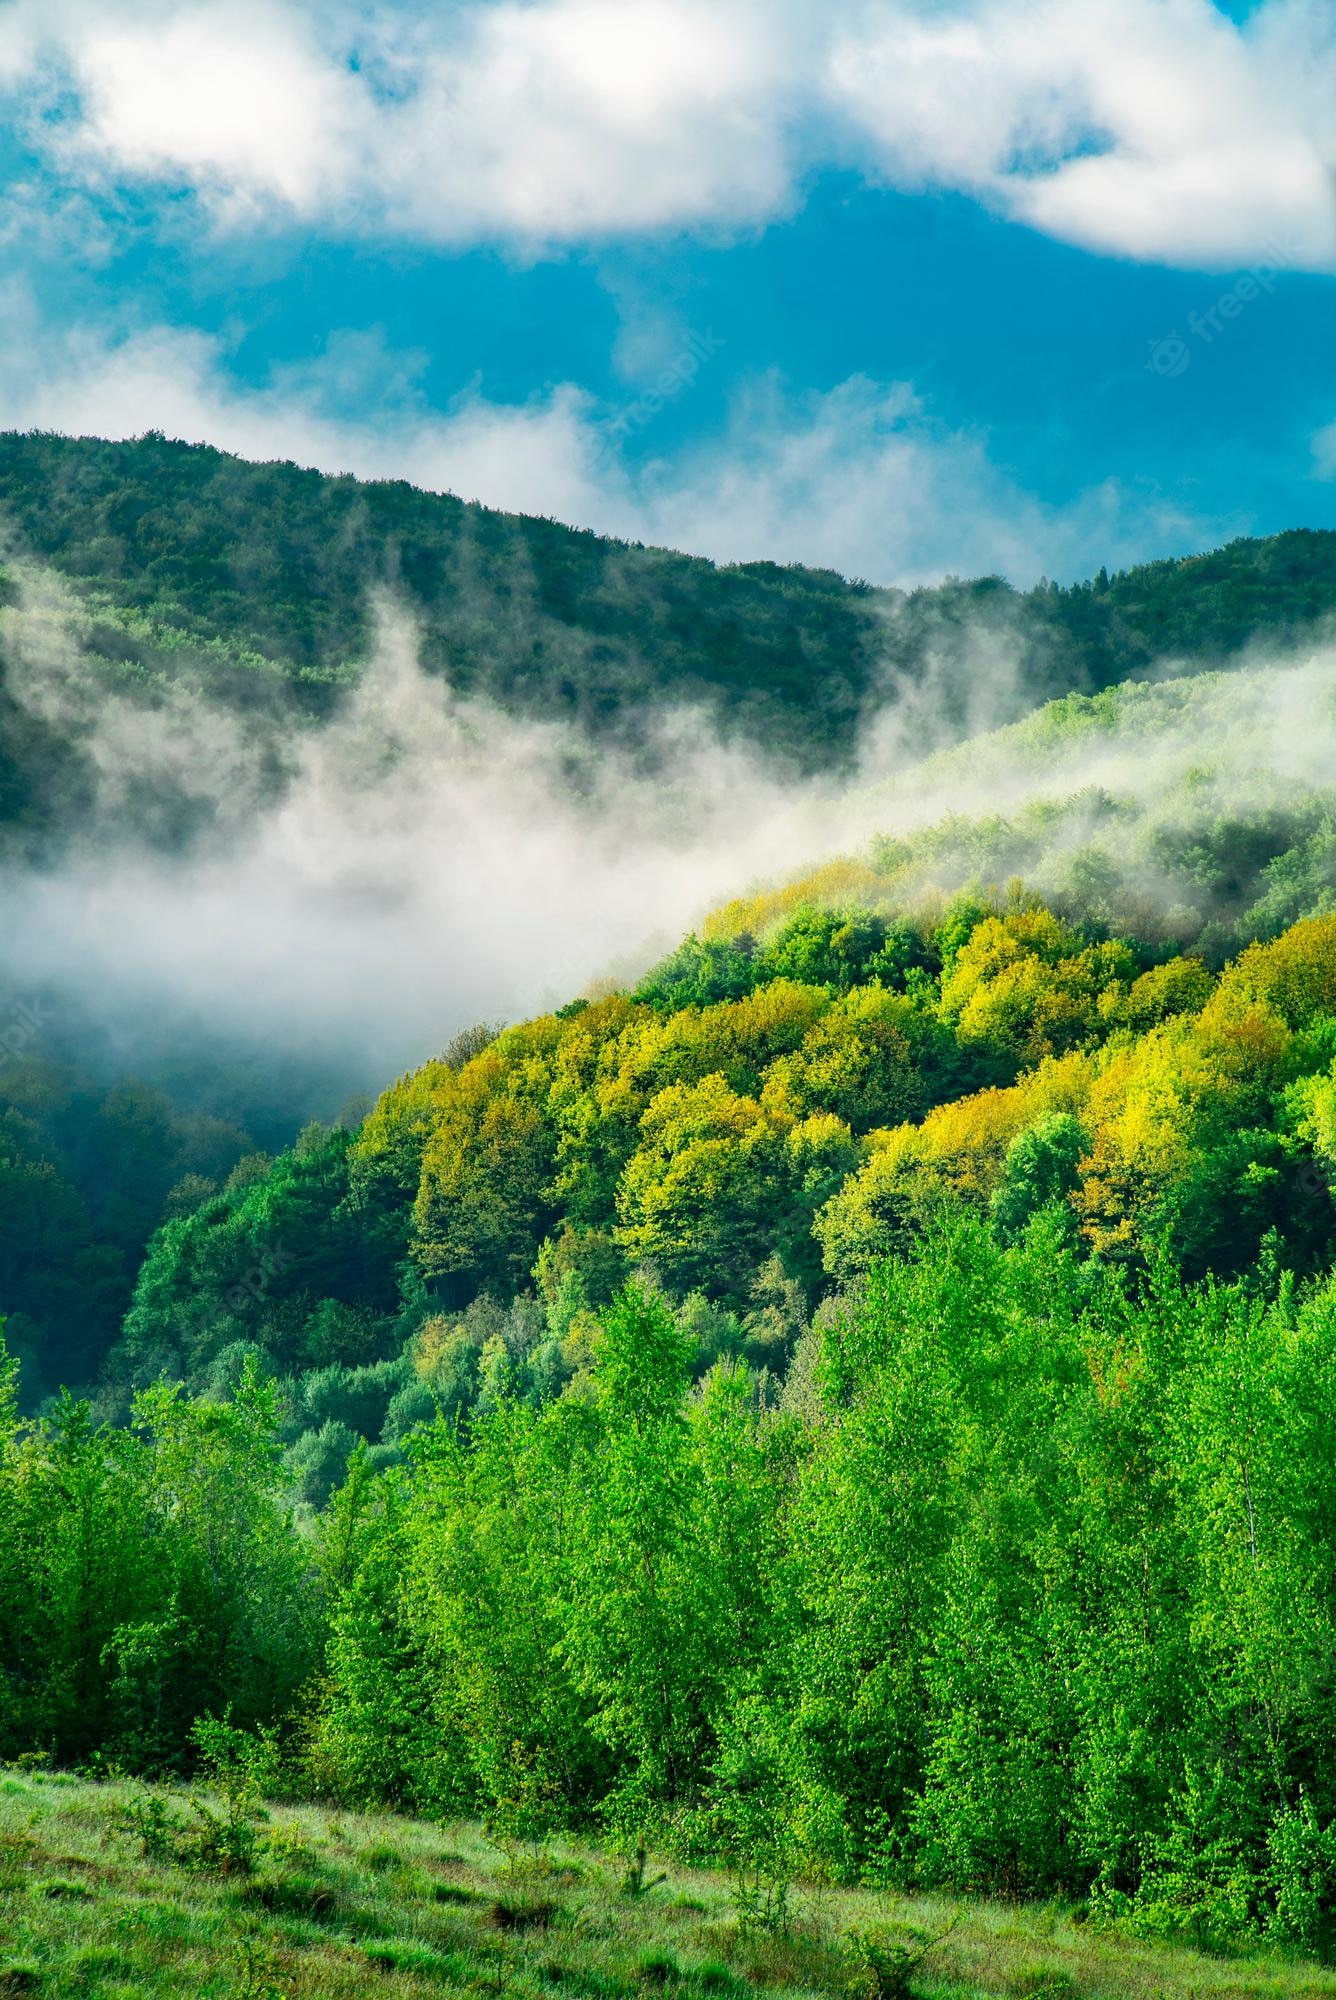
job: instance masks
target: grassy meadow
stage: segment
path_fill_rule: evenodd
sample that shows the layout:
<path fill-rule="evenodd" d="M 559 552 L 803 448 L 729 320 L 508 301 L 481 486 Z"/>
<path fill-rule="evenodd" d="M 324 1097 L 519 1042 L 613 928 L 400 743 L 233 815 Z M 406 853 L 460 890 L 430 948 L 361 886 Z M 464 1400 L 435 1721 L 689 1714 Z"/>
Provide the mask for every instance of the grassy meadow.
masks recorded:
<path fill-rule="evenodd" d="M 227 1803 L 17 1768 L 0 1775 L 0 1993 L 124 2000 L 291 2000 L 513 1993 L 527 2000 L 627 2000 L 653 1995 L 740 2000 L 771 1993 L 873 2000 L 1060 1995 L 1099 2000 L 1311 2000 L 1336 1993 L 1336 1973 L 1301 1959 L 1259 1953 L 1220 1957 L 1092 1927 L 1079 1907 L 900 1896 L 859 1890 L 795 1887 L 785 1926 L 773 1931 L 739 1926 L 733 1885 L 728 1876 L 648 1863 L 634 1885 L 620 1856 L 559 1842 L 538 1853 L 503 1853 L 474 1824 L 444 1825 L 309 1807 L 270 1806 L 245 1836 L 252 1851 L 229 1868 L 216 1843 Z"/>

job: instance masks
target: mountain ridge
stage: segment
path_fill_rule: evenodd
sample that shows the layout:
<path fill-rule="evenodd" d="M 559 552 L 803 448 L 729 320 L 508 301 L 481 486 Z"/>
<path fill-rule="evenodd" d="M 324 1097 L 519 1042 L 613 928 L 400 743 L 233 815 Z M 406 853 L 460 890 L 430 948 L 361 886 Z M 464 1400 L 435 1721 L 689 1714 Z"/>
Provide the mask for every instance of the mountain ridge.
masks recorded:
<path fill-rule="evenodd" d="M 906 592 L 795 564 L 731 564 L 629 542 L 397 483 L 326 474 L 285 461 L 256 462 L 154 433 L 124 442 L 13 431 L 0 434 L 0 512 L 16 552 L 56 568 L 99 620 L 91 651 L 106 667 L 180 673 L 186 656 L 206 660 L 219 699 L 254 700 L 256 673 L 277 669 L 298 714 L 325 715 L 368 653 L 368 588 L 397 589 L 418 618 L 424 667 L 520 712 L 571 718 L 597 734 L 632 727 L 646 705 L 703 704 L 719 723 L 812 770 L 847 762 L 869 713 L 943 662 L 944 727 L 968 725 L 979 639 L 1014 651 L 1013 715 L 1064 692 L 1095 692 L 1184 657 L 1219 665 L 1261 632 L 1284 645 L 1336 611 L 1336 532 L 1296 529 L 1061 587 L 1045 583 L 1021 592 L 999 577 L 953 578 Z"/>

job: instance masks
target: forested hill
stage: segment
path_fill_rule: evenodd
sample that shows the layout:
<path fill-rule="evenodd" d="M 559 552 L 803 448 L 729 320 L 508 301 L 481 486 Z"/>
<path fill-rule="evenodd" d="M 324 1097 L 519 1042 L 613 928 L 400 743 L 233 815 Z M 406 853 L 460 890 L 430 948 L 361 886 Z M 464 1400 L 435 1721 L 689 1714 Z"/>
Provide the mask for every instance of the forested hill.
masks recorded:
<path fill-rule="evenodd" d="M 305 1846 L 274 1829 L 259 1799 L 267 1786 L 345 1809 L 400 1806 L 448 1822 L 472 1815 L 517 1872 L 554 1832 L 601 1829 L 630 1863 L 619 1898 L 628 1909 L 651 1892 L 646 1852 L 735 1871 L 738 1922 L 790 1952 L 788 1894 L 795 1880 L 1078 1903 L 1089 1935 L 1336 1955 L 1336 657 L 1330 651 L 1137 684 L 1152 661 L 1222 652 L 1325 611 L 1323 536 L 1241 545 L 1071 593 L 956 585 L 906 599 L 802 572 L 730 571 L 517 520 L 150 441 L 131 447 L 12 440 L 6 462 L 70 470 L 17 526 L 5 657 L 49 748 L 60 726 L 108 779 L 100 824 L 114 856 L 157 777 L 244 736 L 195 692 L 211 684 L 254 716 L 279 775 L 284 727 L 317 719 L 358 663 L 366 585 L 394 568 L 423 607 L 435 659 L 475 632 L 472 682 L 515 707 L 730 687 L 734 708 L 832 761 L 819 674 L 765 683 L 785 646 L 874 673 L 868 635 L 880 622 L 942 691 L 933 630 L 960 638 L 958 658 L 1006 619 L 1065 687 L 1132 673 L 835 798 L 864 847 L 721 906 L 635 984 L 601 982 L 526 1021 L 478 1024 L 387 1086 L 283 1142 L 284 1107 L 198 1040 L 157 1091 L 114 1071 L 94 1015 L 17 984 L 0 1032 L 0 1757 L 212 1781 L 225 1816 L 199 1792 L 134 1794 L 117 1823 L 154 1866 L 220 1880 L 297 1935 L 344 1939 Z M 142 873 L 194 885 L 198 849 L 262 928 L 255 869 L 235 869 L 206 816 Z M 451 963 L 386 950 L 361 916 L 398 878 L 368 871 L 349 948 L 371 954 L 380 982 L 434 963 L 445 1033 Z M 681 1977 L 676 1960 L 642 1959 L 635 1992 L 747 2000 L 775 1980 Z M 928 1991 L 901 1978 L 890 1944 L 858 1980 L 829 1968 L 804 1988 L 850 2000 Z M 222 831 L 264 813 L 268 769 L 221 758 Z M 568 1869 L 532 1873 L 545 1913 L 534 1949 L 566 1952 Z M 350 957 L 302 958 L 302 1027 Z M 541 1990 L 632 1999 L 552 1960 Z M 461 905 L 459 959 L 489 949 L 484 901 Z M 458 1883 L 413 1890 L 424 1912 L 465 1920 Z M 65 1881 L 39 1890 L 76 1913 L 112 1907 Z M 35 559 L 83 579 L 74 611 Z M 1042 1966 L 1009 1993 L 1075 1991 Z M 410 1961 L 478 1988 L 459 1956 Z M 102 702 L 96 675 L 122 673 L 136 700 Z M 57 1990 L 43 1962 L 0 1990 Z"/>
<path fill-rule="evenodd" d="M 981 640 L 1004 640 L 1018 664 L 1015 712 L 1062 693 L 1100 690 L 1181 658 L 1219 664 L 1256 635 L 1296 636 L 1336 607 L 1336 533 L 1296 531 L 1061 589 L 1047 585 L 1021 594 L 996 577 L 901 593 L 800 566 L 759 562 L 727 567 L 392 483 L 327 476 L 286 463 L 259 464 L 151 434 L 130 443 L 13 433 L 0 435 L 0 521 L 11 558 L 49 564 L 76 587 L 95 619 L 84 646 L 114 671 L 180 672 L 189 660 L 229 702 L 273 701 L 276 668 L 299 713 L 321 714 L 368 654 L 369 586 L 391 585 L 420 615 L 425 665 L 517 712 L 571 716 L 601 734 L 642 718 L 646 704 L 704 702 L 723 722 L 810 766 L 837 765 L 851 750 L 861 716 L 895 687 L 921 679 L 931 659 L 947 707 L 978 726 L 969 697 Z"/>

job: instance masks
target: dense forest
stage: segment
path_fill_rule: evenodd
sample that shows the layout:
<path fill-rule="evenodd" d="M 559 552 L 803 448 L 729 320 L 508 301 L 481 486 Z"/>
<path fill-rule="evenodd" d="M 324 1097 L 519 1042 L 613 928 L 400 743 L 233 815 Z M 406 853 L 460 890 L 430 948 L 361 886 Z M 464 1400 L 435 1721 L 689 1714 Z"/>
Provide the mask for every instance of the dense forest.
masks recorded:
<path fill-rule="evenodd" d="M 286 1758 L 290 1784 L 434 1814 L 480 1813 L 507 1839 L 576 1826 L 735 1861 L 764 1896 L 798 1874 L 1085 1898 L 1096 1919 L 1217 1941 L 1260 1935 L 1326 1952 L 1336 1941 L 1336 1782 L 1328 1701 L 1336 1633 L 1332 1253 L 1336 1235 L 1336 916 L 1308 918 L 1215 970 L 1017 897 L 996 908 L 958 897 L 931 922 L 802 905 L 763 940 L 693 941 L 641 986 L 494 1035 L 483 1030 L 392 1087 L 359 1125 L 317 1130 L 166 1223 L 152 1242 L 110 1371 L 132 1400 L 111 1428 L 69 1396 L 26 1423 L 9 1397 L 0 1481 L 4 1750 L 179 1769 L 203 1716 Z"/>
<path fill-rule="evenodd" d="M 970 1209 L 1011 1235 L 1056 1200 L 1075 1248 L 1140 1268 L 1163 1248 L 1189 1279 L 1248 1270 L 1263 1250 L 1302 1275 L 1325 1268 L 1336 1227 L 1326 1183 L 1335 1045 L 1324 995 L 1336 961 L 1336 917 L 1314 919 L 1244 952 L 1217 977 L 1205 963 L 1076 925 L 1026 898 L 994 910 L 965 896 L 929 924 L 802 906 L 767 941 L 692 941 L 639 987 L 491 1035 L 481 1030 L 390 1087 L 358 1127 L 312 1128 L 271 1166 L 248 1162 L 153 1238 L 109 1370 L 109 1393 L 170 1375 L 198 1389 L 227 1390 L 249 1363 L 293 1383 L 294 1465 L 321 1499 L 361 1434 L 392 1458 L 404 1432 L 437 1408 L 466 1416 L 503 1378 L 537 1401 L 578 1384 L 592 1357 L 596 1320 L 632 1277 L 653 1281 L 684 1315 L 705 1367 L 723 1357 L 784 1378 L 811 1318 L 888 1253 L 910 1254 L 937 1214 Z"/>
<path fill-rule="evenodd" d="M 284 1050 L 243 1052 L 198 1027 L 165 1029 L 147 1068 L 145 1023 L 131 1058 L 99 1031 L 93 1002 L 50 1001 L 20 984 L 0 1063 L 0 1173 L 10 1348 L 22 1358 L 28 1407 L 65 1382 L 95 1388 L 100 1408 L 123 1412 L 129 1388 L 166 1364 L 198 1384 L 273 1321 L 259 1342 L 285 1365 L 367 1365 L 379 1370 L 380 1422 L 407 1381 L 401 1351 L 431 1299 L 475 1311 L 468 1374 L 499 1310 L 526 1288 L 546 1236 L 594 1231 L 591 1277 L 597 1304 L 637 1258 L 667 1255 L 652 1231 L 628 1253 L 625 1174 L 666 1173 L 683 1140 L 664 1137 L 655 1169 L 644 1115 L 669 1081 L 701 1088 L 718 1071 L 746 1104 L 694 1105 L 682 1114 L 712 1131 L 756 1116 L 762 1123 L 727 1171 L 755 1185 L 751 1264 L 721 1246 L 671 1254 L 674 1284 L 685 1272 L 746 1317 L 745 1290 L 772 1252 L 785 1249 L 789 1274 L 815 1301 L 831 1280 L 811 1224 L 826 1195 L 864 1170 L 874 1135 L 991 1085 L 1012 1086 L 1041 1054 L 1068 1055 L 1086 1038 L 1146 1024 L 1141 1000 L 1125 1015 L 1115 980 L 1182 978 L 1189 998 L 1234 955 L 1336 905 L 1336 795 L 1323 757 L 1336 685 L 1324 657 L 1304 667 L 1231 672 L 1064 698 L 1020 723 L 900 774 L 869 801 L 906 829 L 723 907 L 633 991 L 499 1039 L 484 1068 L 467 1070 L 474 1124 L 499 1179 L 464 1202 L 477 1250 L 454 1264 L 422 1247 L 427 1202 L 454 1217 L 455 1189 L 434 1197 L 419 1187 L 419 1160 L 394 1137 L 374 1175 L 366 1165 L 395 1093 L 362 1125 L 363 1104 L 329 1071 Z M 787 1130 L 789 1124 L 833 1116 L 793 1222 L 778 1223 L 770 1149 Z M 946 975 L 952 928 L 987 913 L 1004 926 L 999 963 L 974 995 Z M 319 1254 L 265 1275 L 263 1297 L 226 1305 L 234 1271 L 255 1272 L 311 1215 L 333 1218 Z M 1022 1027 L 1025 985 L 1060 963 L 1077 986 L 1063 1028 Z M 876 1038 L 914 1058 L 878 1096 L 875 1066 L 860 1100 L 838 1066 L 869 1063 Z M 475 1044 L 468 1038 L 398 1088 L 416 1106 Z M 523 1101 L 537 1120 L 512 1146 L 497 1097 Z M 1011 933 L 1037 891 L 1054 935 Z M 1005 810 L 933 817 L 947 800 L 992 798 Z M 157 1242 L 133 1289 L 156 1228 L 179 1222 L 181 1248 Z M 675 1054 L 650 1053 L 667 1019 Z M 608 1064 L 628 1078 L 604 1104 Z M 793 1009 L 783 1028 L 758 1010 Z M 321 1334 L 299 1329 L 318 1310 Z"/>
<path fill-rule="evenodd" d="M 160 1224 L 241 1178 L 264 1170 L 305 1123 L 312 1097 L 347 1098 L 319 1065 L 268 1061 L 194 1023 L 170 1022 L 159 1057 L 152 1060 L 143 1041 L 128 1056 L 99 1020 L 95 1001 L 20 983 L 21 961 L 10 969 L 20 998 L 0 1018 L 0 1271 L 10 1350 L 23 1360 L 27 1403 L 65 1383 L 95 1383 L 130 1300 L 145 1248 Z"/>
<path fill-rule="evenodd" d="M 764 563 L 732 569 L 491 511 L 398 484 L 338 479 L 151 437 L 128 444 L 9 433 L 0 438 L 7 605 L 0 609 L 0 839 L 6 891 L 37 884 L 0 923 L 0 1210 L 10 1331 L 30 1404 L 67 1381 L 94 1386 L 119 1333 L 145 1247 L 157 1226 L 251 1175 L 314 1118 L 330 1122 L 361 1087 L 382 1080 L 265 1037 L 136 1002 L 128 1017 L 74 973 L 56 988 L 32 971 L 24 931 L 64 858 L 190 852 L 221 859 L 281 800 L 303 746 L 337 717 L 366 661 L 376 587 L 388 587 L 417 614 L 423 663 L 512 717 L 566 718 L 574 784 L 584 749 L 616 739 L 634 756 L 656 754 L 652 717 L 694 702 L 764 754 L 832 772 L 855 753 L 861 725 L 889 705 L 933 744 L 1058 692 L 1041 717 L 922 770 L 933 810 L 811 890 L 895 914 L 931 897 L 1023 876 L 1058 909 L 1216 963 L 1317 907 L 1336 883 L 1329 789 L 1321 770 L 1262 788 L 1233 761 L 1203 790 L 1201 734 L 1219 733 L 1223 686 L 1196 679 L 1109 689 L 1107 683 L 1220 660 L 1239 691 L 1256 680 L 1234 655 L 1259 634 L 1274 648 L 1310 642 L 1336 598 L 1336 536 L 1299 532 L 1063 589 L 1017 593 L 995 578 L 903 594 Z M 1174 729 L 1189 746 L 1152 809 L 1124 777 L 1057 767 L 1095 738 L 1164 739 Z M 719 921 L 740 933 L 766 931 L 806 893 L 801 884 Z M 1245 764 L 1271 697 L 1265 689 L 1233 721 Z M 949 806 L 998 793 L 1007 808 L 966 820 Z M 907 780 L 896 780 L 881 823 L 901 824 Z M 1036 797 L 1014 799 L 1009 774 L 1029 768 Z M 736 978 L 708 995 L 737 998 Z"/>
<path fill-rule="evenodd" d="M 957 633 L 961 670 L 1005 628 L 1022 661 L 1016 703 L 1062 690 L 1032 715 L 880 780 L 861 816 L 886 828 L 860 852 L 739 895 L 639 978 L 605 982 L 532 1019 L 467 1028 L 368 1102 L 336 1106 L 335 1081 L 209 1038 L 135 1072 L 98 1016 L 22 986 L 22 938 L 5 941 L 14 998 L 0 1039 L 0 1755 L 162 1781 L 208 1772 L 240 1808 L 208 1837 L 239 1878 L 253 1867 L 258 1791 L 481 1822 L 509 1854 L 566 1831 L 613 1841 L 642 1885 L 645 1847 L 731 1866 L 748 1923 L 781 1927 L 793 1880 L 1067 1899 L 1087 1922 L 1224 1949 L 1248 1940 L 1336 1957 L 1336 805 L 1328 758 L 1336 684 L 1313 632 L 1336 585 L 1336 538 L 1297 534 L 1062 591 L 956 584 L 906 597 L 762 564 L 733 572 L 427 496 L 169 444 L 2 439 L 0 479 L 14 543 L 5 641 L 27 677 L 6 715 L 4 809 L 15 854 L 50 856 L 78 831 L 80 737 L 31 696 L 43 632 L 78 630 L 81 663 L 154 701 L 180 675 L 283 734 L 320 727 L 361 665 L 369 584 L 407 588 L 424 620 L 424 657 L 511 710 L 554 708 L 598 732 L 635 729 L 644 700 L 708 699 L 775 750 L 836 766 L 877 686 L 908 682 Z M 143 1792 L 132 1824 L 159 1859 L 186 1839 L 163 1793 Z M 162 845 L 209 833 L 125 792 L 126 826 Z M 1278 656 L 1264 669 L 1233 655 L 1268 628 Z M 1223 670 L 1136 679 L 1174 661 Z"/>
<path fill-rule="evenodd" d="M 327 719 L 368 658 L 375 591 L 388 588 L 419 619 L 425 668 L 518 714 L 567 718 L 598 737 L 644 742 L 647 722 L 664 709 L 703 706 L 715 724 L 807 769 L 837 768 L 851 760 L 868 717 L 930 682 L 934 741 L 981 726 L 1001 722 L 1061 694 L 1094 692 L 1135 677 L 1223 663 L 1260 637 L 1275 651 L 1310 638 L 1336 607 L 1336 534 L 1301 530 L 1062 588 L 1046 584 L 1022 593 L 995 577 L 900 592 L 822 572 L 761 562 L 726 567 L 391 483 L 331 477 L 283 463 L 259 464 L 152 435 L 127 443 L 8 432 L 0 436 L 0 497 L 11 604 L 21 605 L 33 564 L 60 578 L 78 610 L 82 656 L 107 687 L 131 688 L 150 706 L 168 683 L 197 687 L 239 715 L 291 732 Z M 66 839 L 88 808 L 89 770 L 70 729 L 8 696 L 0 701 L 0 823 L 38 847 Z M 159 803 L 147 824 L 180 839 L 183 824 Z M 1006 655 L 1005 695 L 991 685 L 998 656 Z"/>

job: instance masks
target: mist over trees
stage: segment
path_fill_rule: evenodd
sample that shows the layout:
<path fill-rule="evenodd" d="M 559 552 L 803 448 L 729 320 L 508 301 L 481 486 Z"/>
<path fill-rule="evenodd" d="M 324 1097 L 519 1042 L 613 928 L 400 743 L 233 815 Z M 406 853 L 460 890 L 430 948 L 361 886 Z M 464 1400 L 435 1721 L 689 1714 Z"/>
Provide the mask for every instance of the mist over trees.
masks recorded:
<path fill-rule="evenodd" d="M 391 483 L 331 477 L 284 463 L 257 464 L 153 434 L 125 443 L 11 432 L 0 435 L 0 496 L 11 561 L 50 565 L 88 616 L 85 649 L 111 686 L 138 688 L 149 701 L 156 683 L 183 679 L 241 715 L 275 716 L 291 728 L 327 717 L 370 655 L 369 592 L 390 587 L 419 619 L 423 665 L 465 693 L 488 696 L 511 713 L 574 721 L 597 738 L 641 740 L 647 715 L 668 707 L 703 706 L 715 726 L 811 771 L 850 763 L 869 716 L 933 680 L 933 744 L 1006 721 L 1059 694 L 1093 692 L 1188 660 L 1200 667 L 1221 664 L 1260 636 L 1276 651 L 1308 639 L 1336 605 L 1336 533 L 1297 531 L 1077 584 L 1018 591 L 996 576 L 904 592 L 805 568 L 762 562 L 726 567 Z M 0 709 L 0 821 L 42 842 L 67 837 L 87 776 L 68 734 L 9 704 Z"/>
<path fill-rule="evenodd" d="M 372 1100 L 340 1101 L 337 1076 L 276 1046 L 259 1059 L 212 1031 L 175 1043 L 149 1018 L 132 1048 L 103 1022 L 20 986 L 0 1038 L 0 1756 L 189 1778 L 203 1742 L 227 1742 L 303 1797 L 481 1819 L 502 1846 L 572 1829 L 734 1867 L 762 1901 L 796 1878 L 1075 1899 L 1092 1921 L 1225 1946 L 1247 1940 L 1336 1954 L 1336 1491 L 1336 801 L 1327 768 L 1334 672 L 1312 633 L 1336 584 L 1336 538 L 1295 534 L 1064 591 L 950 584 L 906 597 L 767 564 L 730 571 L 388 486 L 363 486 L 150 439 L 131 444 L 0 438 L 0 494 L 19 538 L 0 811 L 16 869 L 116 822 L 155 852 L 205 845 L 220 794 L 189 791 L 207 735 L 191 737 L 178 800 L 132 784 L 90 721 L 88 687 L 133 691 L 172 751 L 177 678 L 205 688 L 204 720 L 264 719 L 237 816 L 292 779 L 291 744 L 334 720 L 363 660 L 366 582 L 394 577 L 423 614 L 423 661 L 504 705 L 574 718 L 596 764 L 658 704 L 705 699 L 722 725 L 830 773 L 850 754 L 869 704 L 924 672 L 946 704 L 936 746 L 977 718 L 968 676 L 1006 638 L 1009 700 L 1037 714 L 892 775 L 877 840 L 721 906 L 647 970 L 441 1040 Z M 81 677 L 43 712 L 32 690 L 59 672 L 75 600 Z M 1231 671 L 1112 686 L 1176 656 Z M 1282 665 L 1230 658 L 1268 626 Z M 35 556 L 67 579 L 49 599 L 29 589 Z"/>
<path fill-rule="evenodd" d="M 699 735 L 679 745 L 650 720 L 703 703 L 712 730 L 829 776 L 854 754 L 869 715 L 892 719 L 898 756 L 1063 691 L 1039 731 L 1045 752 L 1138 727 L 1160 745 L 1171 718 L 1138 713 L 1128 691 L 1106 690 L 1086 709 L 1068 691 L 1163 669 L 1181 657 L 1199 666 L 1268 633 L 1275 646 L 1304 640 L 1326 613 L 1335 579 L 1330 536 L 1296 534 L 1151 567 L 1074 589 L 1015 593 L 995 579 L 906 594 L 755 563 L 733 570 L 502 514 L 402 486 L 250 464 L 200 446 L 0 436 L 0 500 L 8 523 L 3 689 L 0 689 L 0 844 L 7 857 L 6 1013 L 0 1013 L 10 1342 L 23 1355 L 29 1394 L 94 1382 L 115 1343 L 149 1237 L 223 1192 L 239 1163 L 281 1151 L 310 1117 L 327 1123 L 391 1065 L 353 1059 L 374 994 L 359 1019 L 316 1048 L 321 1007 L 306 985 L 276 1018 L 268 968 L 246 974 L 244 953 L 326 954 L 339 933 L 367 922 L 355 853 L 347 911 L 333 906 L 322 930 L 320 879 L 295 880 L 286 901 L 273 893 L 281 853 L 246 846 L 306 783 L 305 850 L 328 848 L 347 817 L 350 782 L 372 787 L 354 835 L 369 842 L 383 815 L 375 775 L 424 739 L 423 718 L 379 689 L 367 664 L 370 590 L 389 584 L 415 611 L 419 688 L 451 684 L 501 705 L 481 713 L 469 768 L 515 758 L 515 783 L 545 798 L 564 784 L 592 815 L 570 821 L 576 873 L 594 864 L 602 829 L 644 818 L 649 772 L 601 794 L 606 758 L 666 760 L 664 796 L 681 791 L 687 832 L 701 819 L 701 796 L 731 798 L 762 823 L 794 781 L 725 763 L 706 780 L 677 767 L 699 755 Z M 1015 875 L 1039 886 L 1058 910 L 1212 963 L 1322 907 L 1336 885 L 1330 794 L 1297 776 L 1249 802 L 1236 756 L 1206 793 L 1186 756 L 1160 784 L 1156 813 L 1129 793 L 1126 772 L 1056 798 L 883 839 L 841 877 L 798 885 L 726 920 L 762 937 L 805 897 L 899 913 L 981 884 L 990 895 Z M 362 852 L 407 900 L 402 923 L 379 948 L 393 956 L 452 922 L 481 920 L 469 900 L 441 906 L 414 889 L 412 828 L 421 848 L 428 773 L 410 765 L 391 853 Z M 700 948 L 715 956 L 699 980 L 686 959 L 663 971 L 677 1005 L 742 998 L 755 972 L 722 933 Z M 1222 700 L 1204 682 L 1144 689 L 1173 704 L 1173 724 L 1192 745 Z M 612 906 L 639 910 L 664 861 L 689 844 L 669 817 Z M 119 994 L 114 961 L 85 964 L 85 933 L 121 934 L 139 984 Z M 535 747 L 498 733 L 495 717 L 565 718 L 573 733 Z M 190 927 L 237 926 L 207 982 L 191 957 Z M 397 1279 L 370 1279 L 350 1304 L 394 1317 Z M 346 718 L 355 691 L 389 721 L 364 743 Z M 989 792 L 968 763 L 941 778 L 942 801 Z M 490 815 L 486 797 L 429 836 L 451 850 L 469 838 L 468 811 Z M 647 1256 L 659 1236 L 647 1168 L 637 1225 Z M 436 967 L 411 961 L 406 981 L 432 1011 Z M 415 1017 L 399 1031 L 395 1059 L 430 1044 Z M 792 977 L 819 983 L 830 975 L 788 946 Z M 753 1145 L 755 1170 L 776 1186 L 770 1138 Z M 732 853 L 745 826 L 721 822 L 715 845 Z M 543 950 L 576 927 L 558 907 Z M 998 747 L 1008 768 L 1030 754 L 1019 737 Z M 532 897 L 515 896 L 511 927 L 533 920 Z M 324 1345 L 341 1356 L 358 1342 L 329 1332 Z M 1255 721 L 1238 718 L 1235 736 L 1251 743 Z"/>

